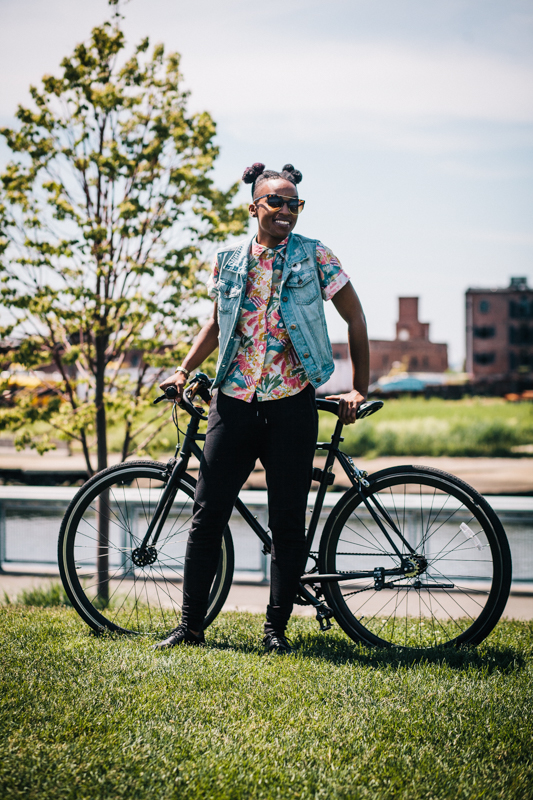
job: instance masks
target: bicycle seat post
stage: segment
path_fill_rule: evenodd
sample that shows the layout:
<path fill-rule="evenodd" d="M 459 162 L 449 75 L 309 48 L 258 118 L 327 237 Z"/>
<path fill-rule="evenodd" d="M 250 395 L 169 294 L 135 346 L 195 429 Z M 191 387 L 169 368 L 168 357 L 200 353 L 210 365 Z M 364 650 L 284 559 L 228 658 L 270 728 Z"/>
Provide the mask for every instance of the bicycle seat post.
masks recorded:
<path fill-rule="evenodd" d="M 327 475 L 331 472 L 335 459 L 335 454 L 341 441 L 343 441 L 342 433 L 343 425 L 342 421 L 339 419 L 336 424 L 330 443 L 323 443 L 324 448 L 328 451 L 323 471 L 323 475 L 318 490 L 307 534 L 309 547 L 311 546 L 313 537 L 317 527 L 328 485 Z"/>
<path fill-rule="evenodd" d="M 339 444 L 343 441 L 343 437 L 341 435 L 343 429 L 344 423 L 338 418 L 335 428 L 334 432 L 331 438 L 331 448 L 330 452 L 338 449 Z"/>

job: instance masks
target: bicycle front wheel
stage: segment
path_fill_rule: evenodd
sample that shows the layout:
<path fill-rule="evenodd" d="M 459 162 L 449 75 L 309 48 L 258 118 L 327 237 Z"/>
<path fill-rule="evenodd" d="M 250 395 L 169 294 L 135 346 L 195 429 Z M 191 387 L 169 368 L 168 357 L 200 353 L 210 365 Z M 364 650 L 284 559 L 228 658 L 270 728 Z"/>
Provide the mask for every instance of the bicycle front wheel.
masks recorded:
<path fill-rule="evenodd" d="M 99 472 L 81 488 L 69 506 L 62 522 L 58 545 L 58 558 L 61 577 L 69 599 L 82 618 L 96 631 L 108 630 L 112 632 L 163 635 L 180 623 L 183 596 L 183 573 L 185 550 L 192 513 L 195 481 L 185 474 L 180 482 L 178 492 L 155 547 L 151 549 L 148 558 L 139 557 L 138 551 L 168 479 L 167 467 L 160 462 L 140 461 L 125 463 Z M 231 585 L 234 565 L 234 550 L 230 532 L 227 526 L 223 538 L 217 572 L 211 588 L 205 627 L 211 623 L 223 606 Z"/>
<path fill-rule="evenodd" d="M 406 466 L 384 470 L 369 477 L 370 488 L 364 490 L 372 507 L 374 498 L 383 510 L 379 517 L 390 540 L 368 510 L 357 490 L 347 492 L 332 511 L 326 523 L 320 544 L 319 570 L 325 573 L 367 572 L 373 577 L 358 577 L 336 583 L 324 583 L 324 593 L 340 626 L 351 638 L 371 645 L 423 649 L 446 645 L 477 644 L 487 636 L 500 618 L 509 594 L 511 578 L 511 557 L 506 535 L 495 513 L 481 495 L 461 480 L 444 472 L 424 467 Z M 390 574 L 407 563 L 411 547 L 416 556 L 413 569 L 406 568 L 401 575 Z M 407 545 L 399 537 L 394 528 L 401 533 Z M 395 552 L 391 539 L 401 553 Z"/>

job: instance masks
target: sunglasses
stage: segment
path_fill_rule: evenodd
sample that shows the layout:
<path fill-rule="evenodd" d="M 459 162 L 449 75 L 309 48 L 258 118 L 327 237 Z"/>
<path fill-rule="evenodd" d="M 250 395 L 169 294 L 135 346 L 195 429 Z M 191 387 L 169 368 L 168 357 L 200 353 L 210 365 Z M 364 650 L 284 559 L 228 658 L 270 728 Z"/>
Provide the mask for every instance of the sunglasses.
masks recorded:
<path fill-rule="evenodd" d="M 266 194 L 254 199 L 254 203 L 261 199 L 265 198 L 269 207 L 273 209 L 281 209 L 286 203 L 290 212 L 294 215 L 300 214 L 304 207 L 306 201 L 295 197 L 288 197 L 275 194 Z"/>

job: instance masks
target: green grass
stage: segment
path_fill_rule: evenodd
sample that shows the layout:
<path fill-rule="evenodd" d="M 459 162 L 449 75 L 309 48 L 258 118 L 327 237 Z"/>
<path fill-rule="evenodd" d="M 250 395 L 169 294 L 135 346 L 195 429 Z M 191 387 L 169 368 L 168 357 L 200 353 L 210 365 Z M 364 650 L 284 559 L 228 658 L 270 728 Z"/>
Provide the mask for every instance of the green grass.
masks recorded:
<path fill-rule="evenodd" d="M 509 403 L 499 399 L 472 398 L 455 401 L 436 399 L 404 398 L 397 400 L 387 400 L 382 410 L 370 417 L 344 429 L 345 441 L 342 448 L 351 455 L 368 457 L 405 455 L 422 456 L 467 456 L 510 457 L 523 454 L 514 448 L 533 443 L 533 403 Z M 320 440 L 327 440 L 331 434 L 335 421 L 331 414 L 321 411 Z"/>
<path fill-rule="evenodd" d="M 290 634 L 299 648 L 297 657 L 263 656 L 259 644 L 262 617 L 245 614 L 223 614 L 207 632 L 208 646 L 154 653 L 147 638 L 94 637 L 71 609 L 8 605 L 0 609 L 2 667 L 0 785 L 2 798 L 129 798 L 403 798 L 407 800 L 449 798 L 521 798 L 533 798 L 533 684 L 532 679 L 533 623 L 503 622 L 480 648 L 430 654 L 423 657 L 357 647 L 336 629 L 323 637 L 312 620 L 293 619 Z"/>

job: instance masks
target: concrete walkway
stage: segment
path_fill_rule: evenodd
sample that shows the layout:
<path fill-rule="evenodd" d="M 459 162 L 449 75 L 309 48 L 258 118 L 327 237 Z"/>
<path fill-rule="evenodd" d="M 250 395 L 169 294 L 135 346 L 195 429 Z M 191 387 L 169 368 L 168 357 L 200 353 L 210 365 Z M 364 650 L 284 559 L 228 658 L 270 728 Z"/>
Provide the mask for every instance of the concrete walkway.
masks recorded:
<path fill-rule="evenodd" d="M 268 585 L 263 585 L 235 582 L 231 588 L 224 609 L 228 611 L 242 611 L 256 613 L 265 613 L 269 595 L 269 589 Z M 15 600 L 22 590 L 48 585 L 59 580 L 59 576 L 54 573 L 44 573 L 40 575 L 25 575 L 0 573 L 0 602 L 2 602 L 5 592 L 11 600 Z M 504 612 L 504 617 L 522 620 L 533 620 L 533 586 L 528 584 L 523 586 L 516 585 L 513 589 Z M 294 613 L 298 615 L 309 616 L 314 616 L 313 610 L 306 606 L 295 606 Z"/>
<path fill-rule="evenodd" d="M 383 457 L 370 460 L 359 458 L 354 459 L 358 467 L 372 473 L 392 466 L 410 464 L 420 464 L 436 468 L 457 475 L 483 494 L 500 495 L 533 493 L 533 458 L 524 457 L 514 458 L 468 458 L 399 456 L 397 457 Z M 86 469 L 85 462 L 81 455 L 68 456 L 64 451 L 55 451 L 39 456 L 30 451 L 17 452 L 12 448 L 0 447 L 0 469 L 19 469 L 29 471 L 82 471 Z M 254 469 L 243 489 L 266 489 L 264 472 L 259 461 Z M 335 471 L 337 487 L 347 487 L 349 483 L 340 466 L 336 464 Z M 109 458 L 110 465 L 120 462 L 119 454 L 112 453 Z M 196 473 L 198 465 L 195 459 L 191 459 L 190 470 L 192 474 Z M 314 463 L 321 467 L 325 459 L 317 456 Z"/>
<path fill-rule="evenodd" d="M 257 613 L 265 613 L 269 595 L 269 586 L 255 586 L 234 584 L 231 589 L 223 610 L 240 611 L 245 611 Z M 522 620 L 533 620 L 533 586 L 527 593 L 519 594 L 511 593 L 503 617 Z M 295 606 L 294 613 L 299 615 L 314 616 L 314 611 L 306 606 Z"/>

